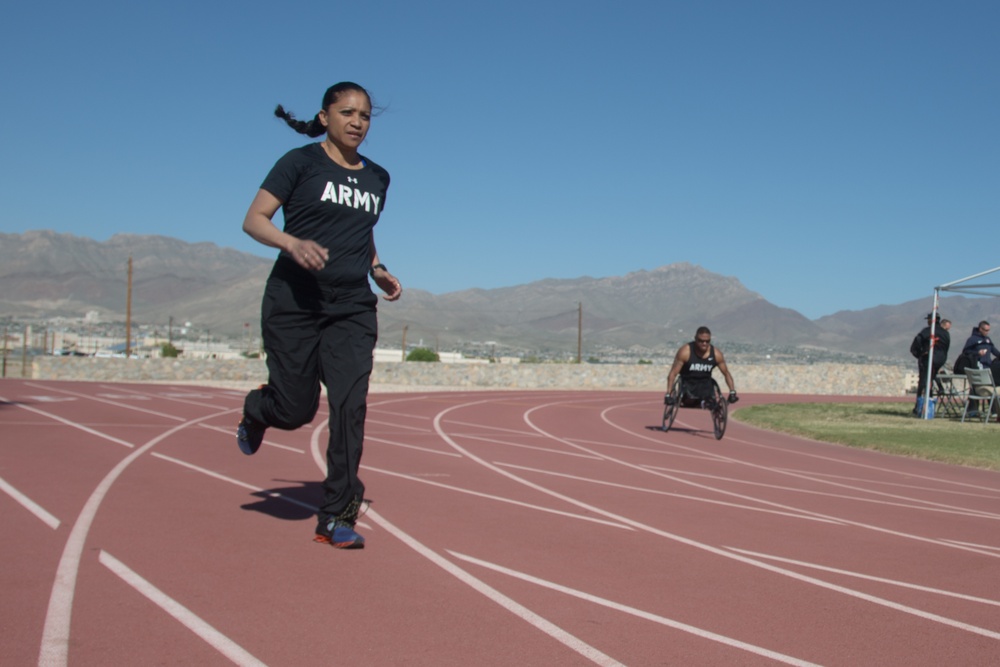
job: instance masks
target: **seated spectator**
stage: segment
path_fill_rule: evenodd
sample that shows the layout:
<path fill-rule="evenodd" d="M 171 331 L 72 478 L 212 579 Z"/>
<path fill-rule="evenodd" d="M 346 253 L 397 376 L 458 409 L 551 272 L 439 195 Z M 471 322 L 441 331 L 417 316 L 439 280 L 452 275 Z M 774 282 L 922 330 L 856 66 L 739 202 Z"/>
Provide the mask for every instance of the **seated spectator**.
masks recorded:
<path fill-rule="evenodd" d="M 967 340 L 962 353 L 966 358 L 966 367 L 990 368 L 995 379 L 997 379 L 1000 368 L 1000 351 L 995 346 L 989 336 L 991 328 L 990 322 L 983 320 L 973 329 L 972 334 Z"/>

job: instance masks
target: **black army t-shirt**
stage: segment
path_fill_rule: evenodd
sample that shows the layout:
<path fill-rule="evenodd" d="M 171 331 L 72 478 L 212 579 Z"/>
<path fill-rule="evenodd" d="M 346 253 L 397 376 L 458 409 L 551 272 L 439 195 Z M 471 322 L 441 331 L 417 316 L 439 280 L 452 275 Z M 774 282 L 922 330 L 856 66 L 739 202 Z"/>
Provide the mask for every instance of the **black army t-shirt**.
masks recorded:
<path fill-rule="evenodd" d="M 325 268 L 315 274 L 319 281 L 326 284 L 341 285 L 355 284 L 365 281 L 371 265 L 370 248 L 371 233 L 384 207 L 390 179 L 388 172 L 365 157 L 365 167 L 356 171 L 333 163 L 319 143 L 313 143 L 290 151 L 279 159 L 260 187 L 283 202 L 284 231 L 298 238 L 312 240 L 329 250 L 329 258 Z"/>

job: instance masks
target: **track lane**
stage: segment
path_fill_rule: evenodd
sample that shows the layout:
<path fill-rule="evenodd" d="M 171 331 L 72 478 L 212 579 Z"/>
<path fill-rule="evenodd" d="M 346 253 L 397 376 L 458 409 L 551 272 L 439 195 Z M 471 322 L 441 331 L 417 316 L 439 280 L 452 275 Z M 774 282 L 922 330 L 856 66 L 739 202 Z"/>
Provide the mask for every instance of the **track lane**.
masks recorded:
<path fill-rule="evenodd" d="M 375 513 L 364 518 L 368 549 L 340 554 L 310 542 L 319 476 L 314 454 L 323 445 L 325 414 L 300 432 L 268 434 L 275 443 L 251 458 L 236 454 L 231 438 L 233 416 L 209 416 L 207 405 L 238 410 L 241 393 L 185 396 L 190 387 L 102 387 L 101 409 L 75 410 L 85 400 L 34 402 L 32 406 L 101 432 L 138 443 L 163 434 L 154 451 L 137 458 L 111 487 L 93 523 L 81 563 L 69 663 L 98 664 L 100 656 L 133 648 L 138 656 L 188 655 L 192 662 L 219 660 L 220 652 L 132 587 L 100 560 L 106 553 L 263 664 L 298 664 L 331 649 L 347 663 L 467 664 L 487 650 L 497 664 L 565 664 L 589 659 L 466 584 L 432 559 L 440 559 L 599 655 L 623 664 L 772 664 L 786 660 L 827 664 L 879 661 L 889 664 L 936 664 L 959 656 L 967 664 L 987 659 L 997 651 L 995 564 L 1000 545 L 986 538 L 1000 513 L 995 474 L 900 459 L 768 434 L 732 422 L 724 440 L 714 441 L 706 413 L 690 416 L 690 430 L 654 432 L 660 396 L 625 393 L 526 392 L 372 395 L 364 471 Z M 1 407 L 0 476 L 64 521 L 54 530 L 3 493 L 0 500 L 16 510 L 23 531 L 49 555 L 37 559 L 6 546 L 3 551 L 37 582 L 53 569 L 51 543 L 65 540 L 70 513 L 62 505 L 87 499 L 71 492 L 52 508 L 46 493 L 75 476 L 93 485 L 129 452 L 91 433 L 61 441 L 58 433 L 85 432 L 35 413 L 25 431 L 47 433 L 61 457 L 47 462 L 55 482 L 43 483 L 35 448 L 5 435 L 17 426 L 10 406 Z M 117 423 L 109 400 L 147 409 L 150 402 L 174 417 L 153 425 L 154 415 L 124 407 Z M 324 639 L 331 616 L 346 644 Z M 172 426 L 201 417 L 204 424 L 163 435 Z M 22 396 L 60 396 L 31 386 Z M 405 534 L 429 551 L 422 555 L 399 536 Z M 13 384 L 0 383 L 0 395 L 11 396 Z M 31 635 L 30 617 L 16 626 Z M 59 470 L 63 455 L 74 470 Z M 80 386 L 55 387 L 86 394 Z"/>

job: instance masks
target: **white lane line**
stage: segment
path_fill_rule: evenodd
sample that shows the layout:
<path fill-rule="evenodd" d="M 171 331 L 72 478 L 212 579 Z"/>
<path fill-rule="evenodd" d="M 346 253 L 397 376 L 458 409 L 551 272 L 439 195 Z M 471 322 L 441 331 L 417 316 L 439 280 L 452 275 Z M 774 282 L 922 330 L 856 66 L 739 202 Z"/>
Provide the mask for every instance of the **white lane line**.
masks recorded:
<path fill-rule="evenodd" d="M 660 472 L 588 449 L 563 438 L 551 434 L 531 424 L 530 413 L 558 404 L 550 403 L 537 406 L 527 411 L 524 416 L 524 421 L 530 426 L 553 440 L 582 451 L 600 456 L 606 460 L 631 469 L 637 470 L 682 484 L 728 496 L 739 498 L 744 500 L 799 513 L 810 516 L 828 519 L 852 526 L 907 539 L 971 552 L 991 557 L 1000 557 L 1000 555 L 988 551 L 946 542 L 936 539 L 835 516 L 778 503 L 695 482 L 685 478 Z M 736 463 L 749 468 L 773 472 L 779 470 L 721 455 L 716 455 L 720 462 Z M 606 413 L 615 408 L 607 408 L 602 414 L 602 419 L 611 426 L 634 436 L 643 437 L 607 420 Z M 823 483 L 823 480 L 816 480 L 803 475 L 790 475 L 812 481 Z M 463 452 L 457 445 L 452 445 Z M 689 448 L 675 445 L 684 449 Z"/>
<path fill-rule="evenodd" d="M 1000 551 L 1000 546 L 992 545 L 987 545 L 974 543 L 955 540 L 949 539 L 942 539 L 942 541 L 959 545 L 969 546 L 978 548 L 982 549 L 995 550 Z"/>
<path fill-rule="evenodd" d="M 282 494 L 276 491 L 271 491 L 215 472 L 188 462 L 166 455 L 154 452 L 150 456 L 173 463 L 208 476 L 252 491 L 258 494 L 284 501 L 309 510 L 315 513 L 319 511 L 318 506 Z M 357 525 L 370 530 L 370 525 L 358 519 Z"/>
<path fill-rule="evenodd" d="M 199 424 L 199 427 L 224 433 L 230 436 L 232 442 L 235 442 L 236 434 L 236 426 L 229 428 L 208 424 Z M 303 449 L 293 447 L 272 442 L 264 439 L 261 444 L 271 447 L 300 454 L 306 453 Z M 237 409 L 241 410 L 242 408 Z"/>
<path fill-rule="evenodd" d="M 369 416 L 366 419 L 366 425 L 372 424 L 376 424 L 404 431 L 413 432 L 424 434 L 432 434 L 432 431 L 426 427 L 422 426 L 411 426 L 378 419 L 374 419 Z M 421 417 L 420 419 L 428 419 L 430 418 Z M 403 415 L 400 417 L 407 417 L 407 415 Z"/>
<path fill-rule="evenodd" d="M 477 428 L 476 434 L 481 435 L 485 432 L 488 433 L 494 432 L 515 435 L 530 438 L 538 438 L 537 434 L 532 431 L 526 431 L 522 429 L 517 429 L 506 427 L 471 422 L 467 422 L 456 420 L 452 420 L 448 422 L 451 424 Z M 463 436 L 468 436 L 470 433 L 463 433 Z"/>
<path fill-rule="evenodd" d="M 373 510 L 369 508 L 365 516 L 401 541 L 419 554 L 489 599 L 596 664 L 608 667 L 624 667 L 622 664 L 506 596 L 463 570 L 400 529 Z M 326 458 L 320 451 L 319 437 L 326 425 L 320 423 L 312 432 L 310 446 L 314 460 L 318 468 L 325 473 L 326 469 Z"/>
<path fill-rule="evenodd" d="M 398 442 L 371 436 L 366 434 L 365 439 L 366 443 L 370 441 L 392 446 L 414 450 L 432 454 L 457 458 L 461 458 L 461 456 L 453 452 L 432 449 Z"/>
<path fill-rule="evenodd" d="M 630 445 L 603 440 L 599 441 L 581 438 L 572 438 L 572 441 L 578 444 L 599 446 L 605 449 L 616 449 L 639 453 L 645 453 L 676 458 L 714 461 L 718 463 L 724 463 L 718 461 L 716 456 L 702 450 L 680 451 L 669 450 L 662 448 Z M 666 443 L 654 440 L 657 444 L 661 445 Z"/>
<path fill-rule="evenodd" d="M 50 390 L 90 400 L 115 406 L 121 408 L 135 411 L 177 421 L 184 421 L 184 418 L 154 410 L 142 408 L 126 403 L 105 399 L 92 394 L 87 394 L 51 387 L 44 387 Z M 35 386 L 41 388 L 45 386 L 28 382 L 27 385 Z"/>
<path fill-rule="evenodd" d="M 997 500 L 1000 496 L 996 493 L 984 493 L 944 488 L 927 485 L 920 485 L 852 476 L 791 468 L 775 468 L 778 470 L 801 474 L 807 473 L 816 477 L 842 480 L 879 486 L 898 487 L 905 489 L 938 494 L 964 496 L 982 500 Z"/>
<path fill-rule="evenodd" d="M 59 528 L 60 521 L 40 506 L 0 477 L 0 489 L 8 494 L 17 502 L 47 525 L 54 530 Z"/>
<path fill-rule="evenodd" d="M 739 438 L 733 438 L 733 441 L 753 447 L 786 453 L 820 460 L 846 466 L 876 471 L 883 474 L 888 474 L 909 479 L 917 479 L 931 481 L 941 484 L 991 492 L 995 492 L 997 488 L 982 485 L 963 482 L 917 473 L 911 470 L 902 470 L 861 463 L 798 450 L 791 447 L 782 447 L 744 440 Z M 808 438 L 799 437 L 812 443 L 834 447 L 841 446 L 832 443 L 828 443 Z M 883 484 L 879 480 L 870 483 Z"/>
<path fill-rule="evenodd" d="M 101 394 L 106 398 L 134 398 L 142 400 L 151 400 L 155 399 L 168 400 L 183 404 L 195 405 L 204 408 L 225 409 L 225 406 L 218 405 L 214 405 L 203 400 L 193 400 L 200 398 L 214 399 L 219 397 L 219 394 L 197 393 L 180 394 L 169 392 L 156 392 L 135 390 L 124 387 L 118 386 L 113 388 L 116 391 L 125 392 L 125 395 L 113 395 Z"/>
<path fill-rule="evenodd" d="M 416 552 L 490 600 L 554 639 L 596 664 L 609 667 L 623 665 L 617 661 L 493 588 L 443 557 L 398 528 L 376 512 L 369 509 L 367 515 L 370 519 Z"/>
<path fill-rule="evenodd" d="M 166 455 L 159 453 L 154 453 L 150 456 L 157 458 L 162 459 L 198 472 L 210 477 L 250 490 L 254 492 L 266 494 L 268 497 L 280 499 L 307 509 L 314 511 L 318 510 L 317 506 L 283 495 L 280 492 L 270 491 L 254 485 L 243 482 L 185 461 Z"/>
<path fill-rule="evenodd" d="M 568 503 L 661 537 L 710 553 L 787 577 L 802 582 L 892 609 L 1000 640 L 1000 633 L 955 621 L 835 584 L 729 551 L 718 547 L 673 533 L 630 519 L 527 480 L 486 461 L 468 451 L 452 439 L 441 427 L 441 421 L 448 412 L 488 402 L 488 400 L 453 405 L 439 413 L 435 419 L 435 427 L 442 438 L 458 451 L 480 465 L 514 481 Z M 845 523 L 945 546 L 952 546 L 939 541 L 848 521 Z M 642 470 L 640 466 L 608 457 L 609 461 L 619 463 L 628 467 Z M 547 406 L 542 404 L 525 413 L 524 419 L 530 426 L 529 413 Z M 553 440 L 575 446 L 571 443 L 555 436 L 549 435 Z M 985 551 L 965 548 L 970 551 L 991 556 L 995 555 Z M 823 516 L 813 512 L 804 512 L 814 516 Z M 765 503 L 783 507 L 776 503 Z"/>
<path fill-rule="evenodd" d="M 477 441 L 501 447 L 520 448 L 542 453 L 547 453 L 565 457 L 580 458 L 601 461 L 600 457 L 593 456 L 576 452 L 569 452 L 565 450 L 561 450 L 520 443 L 512 443 L 499 440 L 492 436 L 480 436 L 465 434 L 461 435 L 467 440 Z"/>
<path fill-rule="evenodd" d="M 822 571 L 891 585 L 940 595 L 995 606 L 1000 606 L 1000 601 L 968 595 L 921 585 L 869 575 L 863 573 L 835 568 L 818 564 L 781 557 L 774 555 L 761 553 L 734 547 L 726 547 L 731 550 L 746 555 Z"/>
<path fill-rule="evenodd" d="M 382 392 L 371 391 L 376 387 L 372 385 L 369 391 L 369 398 L 368 405 L 369 409 L 374 408 L 381 408 L 386 405 L 397 403 L 416 402 L 422 402 L 427 400 L 431 397 L 426 394 L 409 394 L 395 398 L 385 399 L 380 396 L 376 401 L 370 398 Z M 402 415 L 408 417 L 411 415 Z"/>
<path fill-rule="evenodd" d="M 451 551 L 447 552 L 454 557 L 469 563 L 542 587 L 659 624 L 712 641 L 769 658 L 782 663 L 801 666 L 810 666 L 816 664 L 700 628 L 597 596 L 545 580 L 480 559 Z"/>
<path fill-rule="evenodd" d="M 409 480 L 457 492 L 523 507 L 534 510 L 553 514 L 570 518 L 583 520 L 626 530 L 633 531 L 633 528 L 617 523 L 583 515 L 558 510 L 494 495 L 471 490 L 401 473 L 384 470 L 366 465 L 361 465 L 362 469 Z"/>
<path fill-rule="evenodd" d="M 137 591 L 155 604 L 237 665 L 252 667 L 263 667 L 265 664 L 178 602 L 164 593 L 155 586 L 102 549 L 99 555 L 99 561 Z"/>
<path fill-rule="evenodd" d="M 721 462 L 726 462 L 811 482 L 871 495 L 918 504 L 975 514 L 984 514 L 979 511 L 957 506 L 915 498 L 837 482 L 812 476 L 811 474 L 791 472 L 786 468 L 771 467 L 753 463 L 725 455 L 714 453 L 712 457 Z M 624 406 L 610 406 L 601 412 L 601 419 L 608 425 L 621 431 L 647 439 L 651 439 L 643 434 L 637 434 L 611 421 L 606 414 L 612 411 Z M 672 442 L 671 446 L 688 450 L 692 449 Z M 561 440 L 567 444 L 575 446 L 567 440 Z M 584 451 L 589 452 L 587 448 L 579 447 Z M 530 421 L 526 416 L 526 420 L 530 426 Z M 824 459 L 833 460 L 826 457 L 820 457 Z"/>
<path fill-rule="evenodd" d="M 21 409 L 34 413 L 95 436 L 129 448 L 135 448 L 134 444 L 119 439 L 100 432 L 56 415 L 19 403 L 13 402 L 13 404 L 0 396 L 0 402 L 7 402 Z"/>
<path fill-rule="evenodd" d="M 862 503 L 904 508 L 919 511 L 951 514 L 996 520 L 1000 518 L 1000 514 L 978 510 L 973 510 L 961 508 L 938 507 L 928 506 L 925 501 L 908 502 L 894 502 L 861 496 L 854 494 L 836 493 L 803 488 L 760 482 L 755 482 L 749 480 L 664 467 L 646 464 L 642 466 L 653 471 L 682 475 L 695 478 L 708 479 L 727 482 L 740 485 L 784 491 L 798 494 L 841 499 Z"/>
<path fill-rule="evenodd" d="M 547 470 L 498 462 L 494 462 L 499 466 L 506 469 L 518 470 L 586 482 L 594 484 L 640 492 L 671 497 L 751 511 L 773 514 L 798 519 L 840 525 L 844 525 L 842 522 L 826 518 L 804 515 L 799 512 L 788 512 L 758 507 L 750 505 L 733 503 L 685 494 L 611 482 Z"/>
<path fill-rule="evenodd" d="M 621 664 L 573 636 L 477 579 L 440 556 L 396 527 L 369 507 L 365 516 L 437 565 L 498 604 L 579 653 L 599 665 L 616 666 Z M 223 481 L 256 491 L 264 491 L 257 487 L 162 454 L 155 453 L 151 456 L 175 463 Z M 316 511 L 317 507 L 271 491 L 270 496 Z M 358 521 L 360 526 L 367 527 L 366 523 Z M 324 461 L 317 459 L 317 463 L 325 465 Z"/>
<path fill-rule="evenodd" d="M 88 534 L 97 512 L 107 493 L 116 480 L 133 461 L 164 439 L 189 426 L 205 420 L 217 418 L 235 410 L 226 410 L 201 417 L 178 425 L 156 437 L 124 458 L 109 472 L 90 495 L 73 526 L 58 565 L 44 624 L 38 665 L 45 667 L 61 667 L 67 664 L 73 599 L 81 559 Z"/>

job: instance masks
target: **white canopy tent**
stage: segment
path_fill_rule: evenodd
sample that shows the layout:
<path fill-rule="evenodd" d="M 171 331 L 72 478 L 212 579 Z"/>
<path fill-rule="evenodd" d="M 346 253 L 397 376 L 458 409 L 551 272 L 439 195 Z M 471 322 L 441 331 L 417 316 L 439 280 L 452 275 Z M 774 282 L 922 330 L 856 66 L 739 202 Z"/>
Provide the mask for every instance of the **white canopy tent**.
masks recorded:
<path fill-rule="evenodd" d="M 928 358 L 933 359 L 933 352 L 938 314 L 940 292 L 954 292 L 982 296 L 989 296 L 993 297 L 1000 296 L 1000 283 L 978 281 L 985 277 L 1000 272 L 1000 267 L 997 267 L 954 281 L 938 286 L 934 288 L 932 316 L 931 323 L 931 345 Z M 926 418 L 930 400 L 933 363 L 928 363 L 922 418 Z"/>

